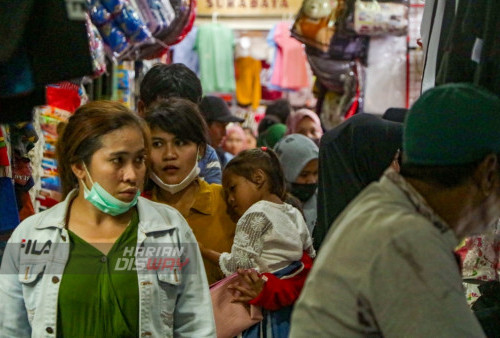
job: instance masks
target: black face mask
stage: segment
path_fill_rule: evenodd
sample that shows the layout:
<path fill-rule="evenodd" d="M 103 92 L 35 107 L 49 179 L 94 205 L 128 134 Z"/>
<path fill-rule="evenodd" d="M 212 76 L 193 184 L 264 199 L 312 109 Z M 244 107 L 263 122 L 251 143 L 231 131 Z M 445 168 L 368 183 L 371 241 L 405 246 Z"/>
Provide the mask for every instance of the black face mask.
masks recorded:
<path fill-rule="evenodd" d="M 300 201 L 305 202 L 311 198 L 313 196 L 317 189 L 317 183 L 307 184 L 291 183 L 291 194 L 300 200 Z"/>

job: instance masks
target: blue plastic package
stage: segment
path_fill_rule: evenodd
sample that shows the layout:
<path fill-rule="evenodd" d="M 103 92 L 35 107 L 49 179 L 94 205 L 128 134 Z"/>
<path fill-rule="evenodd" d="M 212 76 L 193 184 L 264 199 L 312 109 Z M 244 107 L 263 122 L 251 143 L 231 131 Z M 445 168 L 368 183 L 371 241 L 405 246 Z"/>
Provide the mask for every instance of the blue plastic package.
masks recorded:
<path fill-rule="evenodd" d="M 96 2 L 94 6 L 91 7 L 89 12 L 91 19 L 92 23 L 97 26 L 101 26 L 105 24 L 111 20 L 111 16 L 109 12 L 102 6 L 102 4 Z"/>
<path fill-rule="evenodd" d="M 120 12 L 124 6 L 124 1 L 122 0 L 99 0 L 109 13 L 115 14 Z"/>
<path fill-rule="evenodd" d="M 139 43 L 144 41 L 151 37 L 151 35 L 149 31 L 138 15 L 134 10 L 127 6 L 125 6 L 120 13 L 116 16 L 114 21 L 116 22 L 129 40 L 134 43 Z"/>
<path fill-rule="evenodd" d="M 128 45 L 127 40 L 125 36 L 119 28 L 115 27 L 113 23 L 109 23 L 97 28 L 102 36 L 104 42 L 108 45 L 111 50 L 116 53 L 120 53 L 126 49 Z"/>

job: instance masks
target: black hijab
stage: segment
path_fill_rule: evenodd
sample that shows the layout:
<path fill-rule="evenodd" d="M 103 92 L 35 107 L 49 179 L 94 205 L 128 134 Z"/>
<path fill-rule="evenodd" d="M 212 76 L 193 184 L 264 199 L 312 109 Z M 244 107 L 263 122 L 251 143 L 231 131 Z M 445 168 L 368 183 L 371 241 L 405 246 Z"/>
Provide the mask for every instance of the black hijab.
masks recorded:
<path fill-rule="evenodd" d="M 403 129 L 402 124 L 384 120 L 371 114 L 358 114 L 348 119 L 338 126 L 323 135 L 320 146 L 319 159 L 318 206 L 318 217 L 313 236 L 315 249 L 318 249 L 326 235 L 332 223 L 350 202 L 368 185 L 372 182 L 377 181 L 392 162 L 397 151 L 402 145 L 402 135 Z"/>

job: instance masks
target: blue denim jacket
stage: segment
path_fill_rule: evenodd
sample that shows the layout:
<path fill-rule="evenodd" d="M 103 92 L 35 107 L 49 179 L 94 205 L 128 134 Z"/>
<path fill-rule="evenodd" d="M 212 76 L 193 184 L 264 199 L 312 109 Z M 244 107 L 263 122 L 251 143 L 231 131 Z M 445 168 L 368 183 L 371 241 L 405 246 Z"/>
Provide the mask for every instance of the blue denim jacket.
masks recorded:
<path fill-rule="evenodd" d="M 139 336 L 164 337 L 215 337 L 215 327 L 210 294 L 202 260 L 195 237 L 185 220 L 177 210 L 163 204 L 155 203 L 140 197 L 137 206 L 139 218 L 137 247 L 151 247 L 168 246 L 188 249 L 176 251 L 181 253 L 181 261 L 187 264 L 164 269 L 138 270 L 139 306 Z M 69 255 L 69 237 L 65 225 L 68 205 L 77 191 L 72 191 L 64 201 L 44 212 L 35 215 L 22 222 L 14 232 L 7 245 L 0 270 L 0 337 L 55 337 L 57 333 L 57 310 L 59 286 Z M 134 254 L 137 262 L 138 254 L 136 250 Z"/>

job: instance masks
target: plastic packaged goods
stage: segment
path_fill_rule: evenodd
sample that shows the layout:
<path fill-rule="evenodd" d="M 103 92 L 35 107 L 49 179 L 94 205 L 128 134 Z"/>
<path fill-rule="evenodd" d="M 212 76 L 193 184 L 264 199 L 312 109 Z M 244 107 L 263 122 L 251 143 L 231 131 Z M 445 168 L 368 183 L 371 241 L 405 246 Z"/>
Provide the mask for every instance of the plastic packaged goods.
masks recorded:
<path fill-rule="evenodd" d="M 136 56 L 137 58 L 146 59 L 156 58 L 160 57 L 168 50 L 168 46 L 178 43 L 187 35 L 192 28 L 195 18 L 196 0 L 171 0 L 170 3 L 173 10 L 174 16 L 170 24 L 155 32 L 154 37 L 156 42 L 152 44 L 145 44 L 141 47 Z M 136 0 L 139 1 L 150 1 L 148 0 Z"/>
<path fill-rule="evenodd" d="M 291 34 L 297 39 L 307 45 L 318 49 L 325 52 L 329 50 L 330 42 L 336 30 L 336 23 L 342 12 L 344 7 L 344 0 L 305 0 L 292 27 Z"/>
<path fill-rule="evenodd" d="M 125 4 L 123 0 L 99 0 L 109 13 L 116 14 L 120 12 Z"/>
<path fill-rule="evenodd" d="M 97 27 L 105 44 L 107 53 L 113 58 L 120 60 L 126 58 L 133 58 L 137 51 L 144 44 L 152 44 L 154 39 L 139 11 L 139 8 L 135 2 L 122 0 L 91 0 L 89 13 L 93 24 Z"/>
<path fill-rule="evenodd" d="M 312 70 L 321 84 L 330 91 L 334 91 L 338 93 L 344 93 L 344 84 L 349 77 L 355 76 L 352 70 L 355 64 L 353 61 L 336 60 L 318 53 L 308 52 L 307 57 Z"/>
<path fill-rule="evenodd" d="M 368 66 L 366 69 L 366 76 L 365 105 L 364 112 L 381 115 L 390 107 L 406 107 L 406 57 L 407 49 L 405 36 L 371 37 L 368 61 Z"/>
<path fill-rule="evenodd" d="M 342 16 L 341 23 L 342 31 L 354 34 L 372 36 L 394 35 L 397 36 L 406 35 L 408 28 L 408 6 L 406 0 L 369 0 L 365 1 L 359 0 L 346 0 L 346 9 Z"/>
<path fill-rule="evenodd" d="M 67 120 L 72 115 L 68 111 L 51 106 L 41 106 L 36 108 L 39 112 L 39 121 L 41 130 L 43 137 L 43 157 L 40 164 L 41 168 L 40 178 L 41 188 L 37 196 L 37 200 L 40 204 L 42 209 L 47 208 L 60 201 L 61 197 L 60 191 L 61 189 L 61 184 L 58 176 L 57 161 L 55 158 L 55 148 L 58 136 L 57 129 L 58 124 Z"/>
<path fill-rule="evenodd" d="M 186 36 L 192 29 L 196 18 L 196 4 L 197 4 L 196 0 L 191 0 L 190 8 L 190 14 L 187 23 L 184 27 L 183 31 L 181 33 L 177 38 L 172 44 L 173 45 L 174 45 L 182 41 Z"/>
<path fill-rule="evenodd" d="M 93 65 L 93 69 L 94 71 L 93 76 L 98 77 L 106 72 L 106 67 L 105 54 L 103 42 L 101 37 L 96 27 L 92 23 L 88 14 L 87 13 L 86 18 L 87 33 L 89 38 L 89 44 Z"/>
<path fill-rule="evenodd" d="M 91 2 L 91 7 L 89 12 L 92 23 L 96 26 L 112 56 L 118 55 L 126 50 L 128 43 L 126 38 L 123 32 L 113 23 L 111 14 L 109 13 L 103 5 L 96 0 Z"/>
<path fill-rule="evenodd" d="M 121 30 L 123 31 L 129 42 L 133 44 L 145 42 L 147 39 L 151 38 L 151 34 L 137 13 L 129 6 L 124 6 L 120 12 L 116 16 L 114 21 L 118 24 Z"/>
<path fill-rule="evenodd" d="M 141 12 L 143 16 L 148 28 L 154 36 L 158 33 L 167 28 L 172 22 L 175 18 L 175 12 L 169 0 L 136 0 L 136 4 L 138 8 Z"/>

